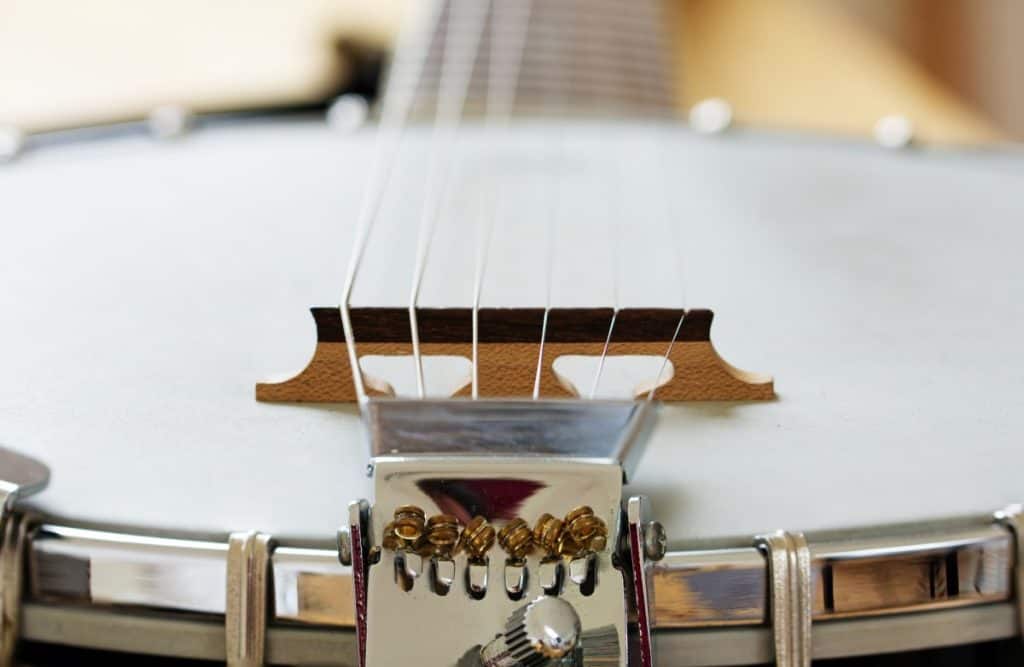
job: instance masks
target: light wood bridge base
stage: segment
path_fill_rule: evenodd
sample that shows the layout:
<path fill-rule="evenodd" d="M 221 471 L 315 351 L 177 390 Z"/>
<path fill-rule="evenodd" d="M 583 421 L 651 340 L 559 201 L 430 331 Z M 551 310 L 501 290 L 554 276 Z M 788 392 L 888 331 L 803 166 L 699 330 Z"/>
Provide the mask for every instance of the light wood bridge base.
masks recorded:
<path fill-rule="evenodd" d="M 671 377 L 657 388 L 656 397 L 665 401 L 771 400 L 775 396 L 772 377 L 734 368 L 719 356 L 710 339 L 713 312 L 700 309 L 622 309 L 599 308 L 595 309 L 550 309 L 548 315 L 540 373 L 540 396 L 547 398 L 578 397 L 579 391 L 553 368 L 556 359 L 565 355 L 602 356 L 613 314 L 616 318 L 607 352 L 608 356 L 668 356 L 674 370 Z M 478 313 L 478 380 L 480 397 L 530 397 L 533 393 L 545 310 L 540 308 L 480 309 Z M 256 400 L 272 402 L 354 402 L 356 397 L 349 354 L 338 307 L 312 308 L 318 336 L 313 358 L 302 372 L 287 381 L 256 384 Z M 407 310 L 400 308 L 359 308 L 350 310 L 358 357 L 413 355 Z M 417 313 L 422 356 L 458 356 L 472 360 L 472 311 L 464 308 L 421 308 Z M 368 395 L 394 395 L 389 383 L 363 372 Z M 470 379 L 452 395 L 469 396 Z M 636 397 L 646 396 L 650 386 L 636 388 Z"/>

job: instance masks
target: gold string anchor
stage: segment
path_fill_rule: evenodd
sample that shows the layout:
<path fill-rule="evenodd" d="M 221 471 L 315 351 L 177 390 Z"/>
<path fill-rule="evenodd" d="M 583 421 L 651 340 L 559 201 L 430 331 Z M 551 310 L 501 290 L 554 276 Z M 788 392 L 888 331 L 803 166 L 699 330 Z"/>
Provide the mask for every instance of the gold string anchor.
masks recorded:
<path fill-rule="evenodd" d="M 460 541 L 460 547 L 466 551 L 471 561 L 481 561 L 485 559 L 487 553 L 494 544 L 496 537 L 496 531 L 483 516 L 475 516 L 467 525 L 463 531 Z"/>
<path fill-rule="evenodd" d="M 533 533 L 526 521 L 520 518 L 516 518 L 501 529 L 498 533 L 497 537 L 499 545 L 504 549 L 514 563 L 520 563 L 524 561 L 526 556 L 534 549 L 534 538 Z"/>
<path fill-rule="evenodd" d="M 601 518 L 595 515 L 593 509 L 588 506 L 580 506 L 568 513 L 564 520 L 564 527 L 580 551 L 601 551 L 606 547 L 608 533 L 606 524 Z"/>

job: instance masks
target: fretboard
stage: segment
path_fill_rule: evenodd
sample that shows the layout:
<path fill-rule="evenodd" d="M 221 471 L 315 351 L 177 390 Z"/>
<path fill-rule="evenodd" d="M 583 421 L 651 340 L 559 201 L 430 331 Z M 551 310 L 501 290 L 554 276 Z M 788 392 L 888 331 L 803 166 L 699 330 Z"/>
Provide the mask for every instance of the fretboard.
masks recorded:
<path fill-rule="evenodd" d="M 657 0 L 500 0 L 489 3 L 478 0 L 434 0 L 435 5 L 420 8 L 394 58 L 388 89 L 389 94 L 413 92 L 412 115 L 427 118 L 434 112 L 445 68 L 473 68 L 464 109 L 467 116 L 486 112 L 490 94 L 493 108 L 495 89 L 507 93 L 507 113 L 523 115 L 662 115 L 672 111 L 674 94 L 661 18 L 661 3 Z M 449 41 L 479 30 L 478 46 L 455 58 L 445 49 Z"/>

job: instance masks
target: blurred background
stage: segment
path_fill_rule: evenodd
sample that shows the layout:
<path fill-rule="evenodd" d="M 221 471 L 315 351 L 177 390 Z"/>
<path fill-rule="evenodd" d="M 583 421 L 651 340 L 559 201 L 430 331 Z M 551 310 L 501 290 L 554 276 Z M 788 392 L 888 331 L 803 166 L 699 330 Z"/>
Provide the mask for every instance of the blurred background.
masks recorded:
<path fill-rule="evenodd" d="M 666 0 L 664 18 L 681 113 L 704 98 L 720 97 L 730 101 L 738 123 L 762 127 L 869 136 L 880 117 L 900 113 L 913 121 L 916 138 L 926 143 L 983 144 L 1024 139 L 1024 3 L 1017 0 Z M 172 103 L 199 112 L 322 104 L 347 89 L 372 94 L 374 78 L 413 0 L 90 0 L 0 0 L 0 125 L 30 132 L 143 117 L 153 108 Z"/>

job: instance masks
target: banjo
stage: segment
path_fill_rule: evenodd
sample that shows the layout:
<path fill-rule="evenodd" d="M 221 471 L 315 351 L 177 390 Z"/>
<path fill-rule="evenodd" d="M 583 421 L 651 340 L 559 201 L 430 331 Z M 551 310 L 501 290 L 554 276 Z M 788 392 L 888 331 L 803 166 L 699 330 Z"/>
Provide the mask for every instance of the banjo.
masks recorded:
<path fill-rule="evenodd" d="M 175 141 L 155 141 L 136 125 L 29 138 L 23 155 L 0 168 L 6 226 L 1 251 L 0 488 L 3 492 L 0 638 L 3 663 L 83 660 L 99 651 L 245 665 L 677 665 L 809 664 L 814 660 L 923 650 L 1011 639 L 1021 633 L 1018 521 L 1022 373 L 1013 360 L 1024 326 L 1018 270 L 1023 162 L 1016 152 L 888 151 L 855 142 L 744 131 L 705 135 L 672 120 L 653 3 L 420 2 L 398 46 L 375 123 L 343 132 L 311 114 L 200 118 Z"/>

